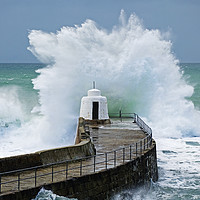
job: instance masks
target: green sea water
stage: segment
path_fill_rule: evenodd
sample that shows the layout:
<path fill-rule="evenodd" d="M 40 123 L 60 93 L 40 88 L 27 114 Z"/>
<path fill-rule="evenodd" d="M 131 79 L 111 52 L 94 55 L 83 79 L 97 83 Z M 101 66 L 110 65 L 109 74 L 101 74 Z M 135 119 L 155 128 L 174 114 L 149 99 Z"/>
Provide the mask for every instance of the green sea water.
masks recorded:
<path fill-rule="evenodd" d="M 200 199 L 200 192 L 199 188 L 200 182 L 200 170 L 199 166 L 200 158 L 200 141 L 199 137 L 193 137 L 195 133 L 192 134 L 188 133 L 186 137 L 174 138 L 170 136 L 165 138 L 157 136 L 156 137 L 158 148 L 158 156 L 159 178 L 158 183 L 152 183 L 151 189 L 140 188 L 122 192 L 112 198 L 117 200 L 122 199 L 144 199 L 148 200 L 153 199 L 171 199 Z M 38 76 L 37 69 L 44 68 L 45 64 L 0 64 L 0 132 L 1 156 L 12 154 L 16 148 L 16 153 L 23 153 L 25 149 L 20 149 L 20 142 L 14 136 L 9 135 L 8 139 L 12 139 L 7 141 L 7 135 L 9 131 L 15 129 L 28 122 L 41 113 L 34 110 L 36 108 L 40 105 L 39 91 L 34 89 L 33 86 L 32 80 Z M 180 70 L 183 74 L 183 79 L 185 79 L 188 84 L 194 86 L 194 92 L 192 96 L 187 98 L 192 101 L 196 110 L 200 110 L 200 64 L 194 63 L 185 63 L 180 65 Z M 50 191 L 42 190 L 36 198 L 37 200 L 54 199 L 65 199 L 67 198 L 57 196 Z M 115 110 L 111 106 L 108 108 L 112 111 L 118 111 L 118 109 L 115 102 L 108 102 L 111 105 L 115 103 Z M 12 143 L 13 149 L 9 153 L 10 143 Z M 131 110 L 132 113 L 135 110 Z"/>
<path fill-rule="evenodd" d="M 198 63 L 182 63 L 181 66 L 182 71 L 183 69 L 185 79 L 187 80 L 189 84 L 191 84 L 194 88 L 194 92 L 191 98 L 188 99 L 191 99 L 197 109 L 200 110 L 200 64 Z"/>
<path fill-rule="evenodd" d="M 7 89 L 8 91 L 13 90 L 17 91 L 16 92 L 15 94 L 19 100 L 23 105 L 23 110 L 27 115 L 28 116 L 35 105 L 36 106 L 38 103 L 38 91 L 33 89 L 32 79 L 34 79 L 38 75 L 35 71 L 39 68 L 41 68 L 45 66 L 42 64 L 0 64 L 0 89 Z M 5 93 L 4 96 L 6 95 Z"/>
<path fill-rule="evenodd" d="M 33 89 L 33 85 L 32 80 L 38 76 L 38 73 L 36 73 L 36 70 L 44 67 L 46 66 L 44 64 L 36 63 L 29 64 L 31 63 L 11 64 L 3 63 L 1 64 L 0 65 L 0 88 L 5 88 L 9 89 L 13 87 L 17 88 L 17 94 L 23 104 L 24 110 L 27 114 L 28 115 L 33 108 L 37 105 L 38 105 L 38 91 Z M 180 65 L 180 69 L 183 73 L 183 77 L 188 83 L 194 87 L 194 91 L 193 95 L 189 98 L 193 103 L 196 108 L 196 109 L 200 110 L 200 64 L 198 63 L 181 63 Z M 109 105 L 109 110 L 112 112 L 117 112 L 121 108 L 113 102 Z M 125 109 L 125 111 L 129 111 L 130 108 L 128 104 Z M 121 99 L 119 102 L 121 103 Z"/>

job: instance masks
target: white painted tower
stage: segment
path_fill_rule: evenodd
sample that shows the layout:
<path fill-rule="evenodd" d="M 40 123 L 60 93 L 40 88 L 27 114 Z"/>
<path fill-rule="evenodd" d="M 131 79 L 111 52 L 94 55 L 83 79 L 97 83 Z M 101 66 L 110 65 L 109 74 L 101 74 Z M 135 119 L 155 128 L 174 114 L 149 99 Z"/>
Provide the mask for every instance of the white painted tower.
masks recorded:
<path fill-rule="evenodd" d="M 82 97 L 81 104 L 80 113 L 80 117 L 82 117 L 89 120 L 96 120 L 94 119 L 102 120 L 109 119 L 108 112 L 107 103 L 107 99 L 105 96 L 101 96 L 101 91 L 95 88 L 95 82 L 93 82 L 93 89 L 88 90 L 88 96 L 86 96 Z"/>

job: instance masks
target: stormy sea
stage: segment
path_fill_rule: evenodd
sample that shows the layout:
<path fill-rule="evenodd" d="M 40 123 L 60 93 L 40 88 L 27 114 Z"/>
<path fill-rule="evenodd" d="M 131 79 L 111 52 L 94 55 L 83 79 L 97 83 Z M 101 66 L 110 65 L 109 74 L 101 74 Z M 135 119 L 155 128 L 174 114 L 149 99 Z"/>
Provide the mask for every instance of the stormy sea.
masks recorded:
<path fill-rule="evenodd" d="M 120 109 L 124 112 L 136 112 L 153 129 L 153 136 L 157 143 L 157 150 L 159 174 L 159 179 L 157 183 L 152 182 L 150 188 L 142 187 L 122 192 L 113 196 L 112 200 L 128 199 L 143 199 L 147 200 L 154 199 L 189 199 L 200 199 L 200 86 L 200 63 L 180 63 L 172 51 L 172 44 L 167 34 L 155 29 L 146 29 L 136 15 L 131 15 L 127 20 L 122 10 L 119 20 L 119 24 L 108 30 L 104 29 L 91 20 L 86 20 L 83 24 L 72 27 L 63 27 L 55 33 L 47 33 L 37 30 L 31 30 L 28 36 L 30 45 L 28 49 L 36 56 L 40 63 L 16 64 L 8 63 L 0 65 L 0 158 L 4 157 L 34 152 L 38 150 L 69 145 L 73 144 L 75 135 L 80 106 L 81 97 L 86 95 L 87 90 L 91 88 L 93 79 L 97 82 L 97 87 L 108 100 L 109 113 L 116 112 Z M 34 200 L 46 200 L 50 199 L 63 200 L 68 198 L 58 196 L 50 191 L 42 189 Z"/>

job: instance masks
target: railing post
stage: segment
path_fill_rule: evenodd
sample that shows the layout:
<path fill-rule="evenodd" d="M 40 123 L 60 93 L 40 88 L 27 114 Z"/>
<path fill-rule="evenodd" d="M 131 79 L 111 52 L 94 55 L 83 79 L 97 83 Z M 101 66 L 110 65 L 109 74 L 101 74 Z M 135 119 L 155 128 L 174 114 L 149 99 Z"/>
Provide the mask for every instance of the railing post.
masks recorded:
<path fill-rule="evenodd" d="M 107 153 L 105 153 L 105 169 L 107 169 Z"/>
<path fill-rule="evenodd" d="M 145 141 L 146 139 L 144 137 L 144 151 L 145 149 Z"/>
<path fill-rule="evenodd" d="M 137 115 L 138 114 L 134 113 L 135 119 L 135 123 L 139 123 L 137 121 Z"/>
<path fill-rule="evenodd" d="M 2 186 L 1 181 L 1 174 L 0 177 L 0 194 L 1 192 L 1 184 Z"/>
<path fill-rule="evenodd" d="M 94 171 L 95 173 L 96 163 L 96 156 L 94 156 Z"/>
<path fill-rule="evenodd" d="M 81 158 L 80 165 L 80 176 L 82 176 L 82 160 Z"/>
<path fill-rule="evenodd" d="M 66 162 L 66 179 L 67 181 L 68 173 L 68 162 Z"/>
<path fill-rule="evenodd" d="M 114 167 L 116 167 L 116 151 L 114 151 Z"/>
<path fill-rule="evenodd" d="M 20 172 L 18 175 L 18 191 L 20 191 Z"/>
<path fill-rule="evenodd" d="M 123 148 L 123 165 L 125 161 L 125 148 Z"/>
<path fill-rule="evenodd" d="M 134 112 L 133 117 L 135 123 L 136 121 L 136 114 Z"/>
<path fill-rule="evenodd" d="M 122 122 L 122 115 L 121 108 L 119 112 L 119 117 Z"/>
<path fill-rule="evenodd" d="M 35 170 L 35 188 L 37 185 L 37 167 Z"/>
<path fill-rule="evenodd" d="M 130 146 L 130 161 L 131 159 L 132 150 L 131 145 Z"/>
<path fill-rule="evenodd" d="M 136 158 L 137 156 L 137 146 L 138 146 L 136 142 Z"/>
<path fill-rule="evenodd" d="M 140 141 L 140 154 L 142 154 L 142 141 Z"/>
<path fill-rule="evenodd" d="M 52 183 L 53 181 L 53 172 L 54 174 L 53 164 L 52 166 Z"/>
<path fill-rule="evenodd" d="M 147 138 L 147 148 L 148 150 L 148 146 L 149 144 L 148 145 L 149 141 L 149 135 Z"/>

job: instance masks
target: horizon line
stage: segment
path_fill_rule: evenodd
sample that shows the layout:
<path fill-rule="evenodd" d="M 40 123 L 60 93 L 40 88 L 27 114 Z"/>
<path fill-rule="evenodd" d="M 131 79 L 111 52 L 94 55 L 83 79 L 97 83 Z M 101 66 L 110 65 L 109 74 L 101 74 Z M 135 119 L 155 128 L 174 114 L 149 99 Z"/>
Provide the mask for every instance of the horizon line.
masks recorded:
<path fill-rule="evenodd" d="M 40 64 L 49 65 L 41 62 L 40 62 L 0 62 L 0 64 Z M 180 64 L 200 64 L 200 61 L 196 62 L 180 62 Z"/>

